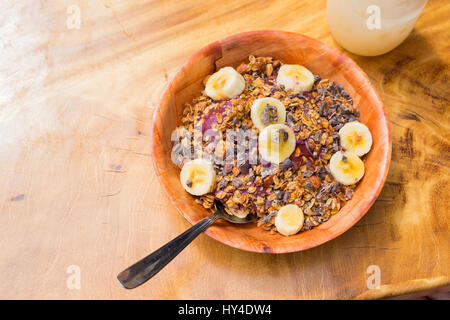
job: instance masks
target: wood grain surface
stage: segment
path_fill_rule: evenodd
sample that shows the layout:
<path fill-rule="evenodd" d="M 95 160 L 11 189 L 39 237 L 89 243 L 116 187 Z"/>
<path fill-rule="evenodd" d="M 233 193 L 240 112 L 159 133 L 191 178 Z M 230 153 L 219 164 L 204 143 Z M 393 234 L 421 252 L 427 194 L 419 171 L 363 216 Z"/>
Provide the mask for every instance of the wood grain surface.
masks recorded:
<path fill-rule="evenodd" d="M 243 299 L 380 298 L 449 286 L 449 256 L 450 114 L 449 109 L 450 1 L 430 0 L 409 39 L 393 51 L 380 57 L 366 58 L 349 54 L 334 42 L 327 27 L 324 1 L 223 1 L 220 5 L 213 1 L 33 1 L 5 0 L 0 3 L 0 204 L 0 298 L 137 299 Z M 302 33 L 336 47 L 352 58 L 369 76 L 384 102 L 390 123 L 393 147 L 391 167 L 385 186 L 373 207 L 357 225 L 333 241 L 304 252 L 280 255 L 268 255 L 239 251 L 202 235 L 149 283 L 132 291 L 121 288 L 115 281 L 116 273 L 173 238 L 191 225 L 168 203 L 152 167 L 150 145 L 151 117 L 163 88 L 175 71 L 191 54 L 210 42 L 238 32 L 259 29 L 276 29 Z M 367 289 L 367 268 L 372 265 L 380 266 L 382 285 L 377 289 Z M 81 28 L 69 29 L 67 22 L 77 9 L 81 10 Z M 75 289 L 70 286 L 72 266 L 81 271 L 81 288 Z"/>

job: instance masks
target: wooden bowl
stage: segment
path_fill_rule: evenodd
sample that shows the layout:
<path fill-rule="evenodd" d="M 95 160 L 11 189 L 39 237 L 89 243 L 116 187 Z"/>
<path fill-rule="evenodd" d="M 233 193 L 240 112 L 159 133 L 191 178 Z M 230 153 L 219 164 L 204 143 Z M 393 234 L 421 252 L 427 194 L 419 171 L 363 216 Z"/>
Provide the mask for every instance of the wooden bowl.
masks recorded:
<path fill-rule="evenodd" d="M 208 215 L 207 211 L 200 205 L 183 188 L 179 179 L 179 169 L 171 160 L 171 151 L 172 147 L 171 134 L 174 129 L 181 124 L 181 116 L 184 103 L 189 102 L 204 89 L 202 82 L 205 77 L 221 67 L 228 66 L 236 67 L 250 55 L 259 56 L 272 56 L 286 63 L 304 65 L 314 73 L 342 85 L 351 96 L 359 109 L 361 121 L 369 127 L 373 137 L 373 147 L 365 159 L 365 175 L 356 189 L 353 197 L 340 211 L 326 222 L 311 230 L 287 237 L 278 234 L 272 235 L 252 223 L 245 225 L 236 225 L 223 221 L 218 221 L 204 233 L 223 243 L 243 250 L 266 253 L 284 253 L 304 250 L 317 246 L 338 236 L 350 228 L 367 212 L 381 191 L 387 175 L 391 156 L 391 141 L 387 118 L 381 99 L 365 73 L 352 60 L 336 50 L 318 41 L 299 34 L 277 31 L 255 31 L 237 34 L 212 43 L 201 49 L 189 58 L 170 80 L 163 93 L 153 119 L 152 149 L 155 168 L 164 189 L 173 204 L 192 225 Z"/>

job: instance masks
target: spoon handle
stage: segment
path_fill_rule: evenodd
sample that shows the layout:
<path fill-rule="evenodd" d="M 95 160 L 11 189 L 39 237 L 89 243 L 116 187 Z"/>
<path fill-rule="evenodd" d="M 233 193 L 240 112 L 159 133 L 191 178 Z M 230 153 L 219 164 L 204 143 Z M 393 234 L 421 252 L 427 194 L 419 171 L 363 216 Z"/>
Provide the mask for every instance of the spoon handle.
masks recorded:
<path fill-rule="evenodd" d="M 127 289 L 132 289 L 144 283 L 155 275 L 183 250 L 187 245 L 193 241 L 196 237 L 213 223 L 220 217 L 217 212 L 205 218 L 165 245 L 118 274 L 117 279 L 122 286 Z"/>

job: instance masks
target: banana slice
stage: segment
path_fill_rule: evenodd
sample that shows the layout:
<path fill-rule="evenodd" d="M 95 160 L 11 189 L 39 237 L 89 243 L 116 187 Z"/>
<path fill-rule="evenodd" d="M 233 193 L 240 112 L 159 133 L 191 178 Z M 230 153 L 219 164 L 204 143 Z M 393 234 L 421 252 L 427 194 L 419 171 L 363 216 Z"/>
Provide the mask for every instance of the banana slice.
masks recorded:
<path fill-rule="evenodd" d="M 278 124 L 273 124 L 264 128 L 259 134 L 258 145 L 259 153 L 263 159 L 269 162 L 273 163 L 278 164 L 282 162 L 288 158 L 294 152 L 296 144 L 295 135 L 291 128 L 284 124 L 280 123 Z"/>
<path fill-rule="evenodd" d="M 357 183 L 363 177 L 365 170 L 364 164 L 362 160 L 354 153 L 349 151 L 344 152 L 338 151 L 330 158 L 329 166 L 331 173 L 336 180 L 341 183 L 345 185 L 349 185 Z"/>
<path fill-rule="evenodd" d="M 286 110 L 284 104 L 280 100 L 273 98 L 260 98 L 255 100 L 251 107 L 251 118 L 254 124 L 260 131 L 269 125 L 273 124 L 284 123 L 286 119 Z"/>
<path fill-rule="evenodd" d="M 342 147 L 349 151 L 353 152 L 358 156 L 362 156 L 370 151 L 372 144 L 372 137 L 370 132 L 367 126 L 357 121 L 347 123 L 339 130 L 340 140 Z"/>
<path fill-rule="evenodd" d="M 214 100 L 218 100 L 230 98 L 234 98 L 243 92 L 245 88 L 245 78 L 232 67 L 224 67 L 209 77 L 206 83 L 205 87 L 205 91 L 208 96 Z"/>
<path fill-rule="evenodd" d="M 181 183 L 186 190 L 188 192 L 193 195 L 199 196 L 210 192 L 215 184 L 216 177 L 216 173 L 211 162 L 203 159 L 196 159 L 188 162 L 184 164 L 180 173 L 180 179 Z"/>
<path fill-rule="evenodd" d="M 279 233 L 285 236 L 293 235 L 299 232 L 303 225 L 304 219 L 303 210 L 294 204 L 288 204 L 279 209 L 275 219 L 275 225 Z"/>
<path fill-rule="evenodd" d="M 233 215 L 237 217 L 242 219 L 247 217 L 248 213 L 249 212 L 245 212 L 242 210 L 236 209 L 225 207 L 225 210 L 228 214 Z"/>
<path fill-rule="evenodd" d="M 258 146 L 259 152 L 262 158 L 266 161 L 276 164 L 283 162 L 287 158 L 294 152 L 296 145 L 296 140 L 295 135 L 291 128 L 290 128 L 284 124 L 274 124 L 266 127 L 261 131 L 259 135 Z"/>
<path fill-rule="evenodd" d="M 300 65 L 286 65 L 281 66 L 278 72 L 277 81 L 277 85 L 283 85 L 287 89 L 291 89 L 296 92 L 302 92 L 310 90 L 313 86 L 314 82 L 314 75 L 306 68 Z"/>

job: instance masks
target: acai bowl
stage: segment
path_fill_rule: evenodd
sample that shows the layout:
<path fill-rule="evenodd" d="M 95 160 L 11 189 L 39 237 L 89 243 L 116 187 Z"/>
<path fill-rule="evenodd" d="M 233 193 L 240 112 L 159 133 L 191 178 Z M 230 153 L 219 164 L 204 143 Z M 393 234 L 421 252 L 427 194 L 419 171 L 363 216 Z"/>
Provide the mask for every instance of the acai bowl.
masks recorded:
<path fill-rule="evenodd" d="M 364 215 L 378 196 L 386 177 L 390 160 L 391 145 L 387 120 L 381 100 L 365 74 L 351 59 L 319 42 L 301 35 L 276 31 L 255 31 L 236 35 L 210 44 L 193 55 L 177 72 L 166 87 L 154 116 L 152 143 L 154 163 L 161 182 L 172 203 L 193 224 L 209 214 L 214 199 L 222 201 L 230 214 L 241 216 L 249 214 L 259 215 L 256 223 L 243 226 L 232 225 L 222 221 L 209 228 L 206 233 L 215 239 L 234 247 L 250 251 L 273 253 L 293 252 L 310 248 L 332 239 L 348 229 Z M 236 140 L 226 139 L 227 129 L 237 134 Z M 245 131 L 245 140 L 239 141 L 240 131 Z"/>

